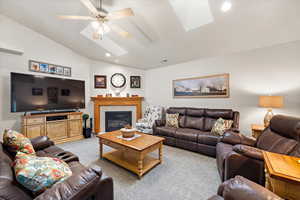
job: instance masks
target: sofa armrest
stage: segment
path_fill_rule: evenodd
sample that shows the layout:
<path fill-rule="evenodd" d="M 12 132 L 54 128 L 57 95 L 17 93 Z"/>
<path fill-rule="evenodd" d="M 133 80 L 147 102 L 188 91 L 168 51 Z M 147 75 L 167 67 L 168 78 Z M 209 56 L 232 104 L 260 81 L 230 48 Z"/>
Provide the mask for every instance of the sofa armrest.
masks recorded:
<path fill-rule="evenodd" d="M 263 156 L 262 150 L 261 150 L 257 148 L 245 145 L 235 145 L 233 148 L 234 151 L 238 153 L 246 156 L 252 158 L 259 160 L 264 161 Z"/>
<path fill-rule="evenodd" d="M 278 196 L 267 189 L 245 178 L 240 176 L 236 176 L 236 177 L 224 182 L 220 187 L 218 193 L 220 193 L 219 195 L 223 196 L 224 199 L 237 200 L 245 199 L 250 200 L 284 200 Z"/>
<path fill-rule="evenodd" d="M 240 133 L 232 132 L 233 131 L 229 131 L 225 133 L 224 134 L 221 138 L 221 142 L 231 144 L 233 145 L 240 144 L 251 146 L 254 146 L 256 144 L 256 140 L 252 138 L 246 136 Z"/>
<path fill-rule="evenodd" d="M 50 140 L 47 136 L 38 136 L 38 137 L 30 139 L 31 143 L 32 143 L 33 147 L 36 151 L 44 149 L 50 146 L 54 145 L 54 142 Z"/>
<path fill-rule="evenodd" d="M 99 181 L 101 180 L 102 172 L 100 167 L 96 166 L 85 169 L 78 174 L 74 174 L 63 182 L 56 184 L 35 198 L 35 200 L 55 199 L 64 200 L 70 200 L 87 199 L 90 197 L 96 196 L 97 191 L 99 190 L 98 185 L 99 187 Z"/>

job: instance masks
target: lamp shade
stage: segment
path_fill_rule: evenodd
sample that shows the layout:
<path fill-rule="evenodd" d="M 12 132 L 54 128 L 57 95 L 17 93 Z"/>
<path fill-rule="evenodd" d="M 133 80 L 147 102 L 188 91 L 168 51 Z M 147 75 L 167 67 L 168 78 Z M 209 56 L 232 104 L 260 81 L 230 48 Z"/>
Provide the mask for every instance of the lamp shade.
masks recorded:
<path fill-rule="evenodd" d="M 283 106 L 283 97 L 281 96 L 260 96 L 259 99 L 259 105 L 260 107 L 271 108 L 282 108 Z"/>

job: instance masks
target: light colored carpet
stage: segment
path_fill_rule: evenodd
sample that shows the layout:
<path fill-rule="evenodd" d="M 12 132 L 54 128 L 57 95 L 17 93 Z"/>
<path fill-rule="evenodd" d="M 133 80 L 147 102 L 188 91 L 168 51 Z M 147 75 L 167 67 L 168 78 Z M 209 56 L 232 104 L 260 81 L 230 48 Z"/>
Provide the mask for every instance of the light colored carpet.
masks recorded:
<path fill-rule="evenodd" d="M 74 142 L 67 143 L 59 145 L 59 146 L 79 156 L 81 162 L 85 165 L 96 164 L 100 166 L 106 175 L 113 177 L 114 183 L 114 190 L 115 200 L 200 200 L 205 200 L 216 193 L 220 182 L 215 159 L 196 153 L 168 146 L 164 146 L 163 163 L 157 166 L 148 173 L 143 176 L 141 180 L 134 174 L 106 160 L 99 160 L 99 146 L 97 138 L 92 138 Z M 104 150 L 104 152 L 110 150 L 107 146 Z"/>

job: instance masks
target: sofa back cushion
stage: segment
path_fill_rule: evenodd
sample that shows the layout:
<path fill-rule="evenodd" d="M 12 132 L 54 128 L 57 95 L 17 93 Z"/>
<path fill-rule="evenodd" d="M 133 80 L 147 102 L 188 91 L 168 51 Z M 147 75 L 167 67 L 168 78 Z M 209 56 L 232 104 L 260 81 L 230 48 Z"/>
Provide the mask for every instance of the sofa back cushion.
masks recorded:
<path fill-rule="evenodd" d="M 204 118 L 202 117 L 196 117 L 186 116 L 185 124 L 185 128 L 189 128 L 194 129 L 203 130 L 204 128 Z"/>
<path fill-rule="evenodd" d="M 186 108 L 182 107 L 169 107 L 171 108 L 167 109 L 166 113 L 170 114 L 174 114 L 179 113 L 179 115 L 186 115 Z"/>
<path fill-rule="evenodd" d="M 296 140 L 284 137 L 274 132 L 269 128 L 268 128 L 264 130 L 264 131 L 260 136 L 257 141 L 257 142 L 256 146 L 260 149 L 267 151 L 273 152 L 275 153 L 284 154 L 288 155 L 289 154 L 294 150 L 298 143 Z"/>
<path fill-rule="evenodd" d="M 258 139 L 257 143 L 257 147 L 265 150 L 277 153 L 295 156 L 300 157 L 300 145 L 299 141 L 300 133 L 300 118 L 291 117 L 287 116 L 279 115 L 275 115 L 270 122 L 270 126 L 266 129 L 264 131 Z"/>

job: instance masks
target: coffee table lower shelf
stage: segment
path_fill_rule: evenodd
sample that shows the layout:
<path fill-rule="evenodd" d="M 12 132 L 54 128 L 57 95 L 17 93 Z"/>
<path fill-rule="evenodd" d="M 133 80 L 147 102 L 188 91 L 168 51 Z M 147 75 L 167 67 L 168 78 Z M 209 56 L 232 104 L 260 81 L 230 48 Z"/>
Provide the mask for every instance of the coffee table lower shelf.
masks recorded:
<path fill-rule="evenodd" d="M 139 176 L 139 178 L 142 176 L 157 165 L 161 163 L 161 161 L 160 160 L 149 155 L 145 156 L 142 162 L 141 163 L 137 155 L 136 156 L 133 154 L 129 154 L 123 151 L 117 150 L 113 150 L 113 151 L 106 153 L 103 154 L 102 157 L 130 171 L 131 171 Z"/>

